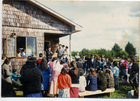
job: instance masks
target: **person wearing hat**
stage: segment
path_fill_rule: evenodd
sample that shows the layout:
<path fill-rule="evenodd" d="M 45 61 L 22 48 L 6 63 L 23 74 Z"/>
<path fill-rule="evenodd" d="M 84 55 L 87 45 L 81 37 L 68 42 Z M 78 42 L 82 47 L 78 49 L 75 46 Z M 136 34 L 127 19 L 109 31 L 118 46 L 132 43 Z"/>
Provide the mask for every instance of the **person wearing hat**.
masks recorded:
<path fill-rule="evenodd" d="M 68 65 L 68 59 L 69 55 L 68 54 L 68 49 L 67 51 L 68 47 L 67 45 L 66 47 L 63 54 L 63 58 Z"/>
<path fill-rule="evenodd" d="M 47 62 L 51 61 L 52 60 L 52 56 L 53 54 L 51 50 L 51 46 L 49 46 L 47 50 L 46 55 Z"/>

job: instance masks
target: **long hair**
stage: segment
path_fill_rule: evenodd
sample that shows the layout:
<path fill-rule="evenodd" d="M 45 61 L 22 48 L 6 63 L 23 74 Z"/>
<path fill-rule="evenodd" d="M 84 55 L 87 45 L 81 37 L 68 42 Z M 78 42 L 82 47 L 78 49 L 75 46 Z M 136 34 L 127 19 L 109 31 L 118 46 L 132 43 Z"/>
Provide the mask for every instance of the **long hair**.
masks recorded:
<path fill-rule="evenodd" d="M 4 64 L 8 64 L 10 61 L 9 57 L 8 59 L 7 57 L 6 59 L 2 65 L 3 67 Z"/>
<path fill-rule="evenodd" d="M 69 70 L 67 66 L 64 66 L 61 70 L 61 74 L 65 75 L 66 74 L 70 71 Z"/>
<path fill-rule="evenodd" d="M 46 72 L 48 70 L 48 66 L 47 61 L 44 57 L 41 62 L 40 67 L 43 72 L 44 68 Z"/>
<path fill-rule="evenodd" d="M 132 58 L 132 63 L 137 64 L 138 66 L 137 60 L 134 58 Z"/>
<path fill-rule="evenodd" d="M 96 76 L 97 76 L 96 72 L 95 72 L 94 68 L 90 68 L 89 71 L 91 75 L 95 77 Z"/>

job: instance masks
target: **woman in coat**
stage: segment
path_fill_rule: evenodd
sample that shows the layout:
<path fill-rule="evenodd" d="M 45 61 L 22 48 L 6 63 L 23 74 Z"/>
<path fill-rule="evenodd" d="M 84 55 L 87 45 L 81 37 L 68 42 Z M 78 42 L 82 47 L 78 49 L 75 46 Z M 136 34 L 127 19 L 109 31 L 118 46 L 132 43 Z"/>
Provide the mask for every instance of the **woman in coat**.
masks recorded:
<path fill-rule="evenodd" d="M 41 86 L 42 94 L 43 96 L 45 91 L 45 96 L 46 96 L 49 89 L 49 79 L 50 71 L 50 67 L 48 67 L 47 60 L 44 58 L 43 58 L 40 65 L 38 65 L 38 67 L 41 71 L 43 75 L 44 80 L 43 81 L 42 85 Z"/>
<path fill-rule="evenodd" d="M 20 79 L 22 85 L 23 83 L 23 93 L 24 97 L 42 97 L 41 88 L 41 84 L 43 81 L 43 76 L 41 71 L 37 68 L 36 59 L 35 57 L 31 57 L 31 58 L 27 60 L 26 64 L 22 67 L 21 71 L 20 75 L 21 73 L 21 77 Z"/>

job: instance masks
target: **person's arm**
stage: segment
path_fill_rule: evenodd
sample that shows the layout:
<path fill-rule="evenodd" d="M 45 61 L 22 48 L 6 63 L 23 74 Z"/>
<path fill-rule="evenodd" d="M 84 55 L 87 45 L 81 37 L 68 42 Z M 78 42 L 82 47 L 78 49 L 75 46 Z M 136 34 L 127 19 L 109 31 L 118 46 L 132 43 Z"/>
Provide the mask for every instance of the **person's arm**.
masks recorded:
<path fill-rule="evenodd" d="M 68 85 L 70 89 L 71 87 L 72 81 L 70 76 L 68 74 Z"/>
<path fill-rule="evenodd" d="M 85 77 L 84 78 L 84 87 L 88 86 L 87 85 Z"/>
<path fill-rule="evenodd" d="M 5 71 L 7 76 L 9 76 L 13 73 L 10 73 L 8 64 L 6 67 L 5 65 Z"/>

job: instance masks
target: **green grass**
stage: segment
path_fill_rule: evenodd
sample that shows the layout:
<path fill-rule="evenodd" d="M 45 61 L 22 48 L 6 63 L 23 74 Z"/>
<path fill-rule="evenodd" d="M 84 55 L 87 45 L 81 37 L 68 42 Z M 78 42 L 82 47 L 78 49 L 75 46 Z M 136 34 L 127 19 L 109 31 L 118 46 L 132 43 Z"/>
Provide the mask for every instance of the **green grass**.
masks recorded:
<path fill-rule="evenodd" d="M 132 90 L 132 88 L 130 84 L 122 84 L 120 80 L 119 81 L 119 89 L 114 91 L 114 92 L 111 93 L 111 99 L 112 98 L 129 98 L 128 94 L 127 96 L 128 91 Z M 99 95 L 87 96 L 84 98 L 110 98 L 110 97 L 109 97 L 105 94 L 101 94 Z M 21 88 L 15 88 L 14 86 L 14 89 L 16 93 L 17 97 L 23 97 L 23 93 Z"/>

